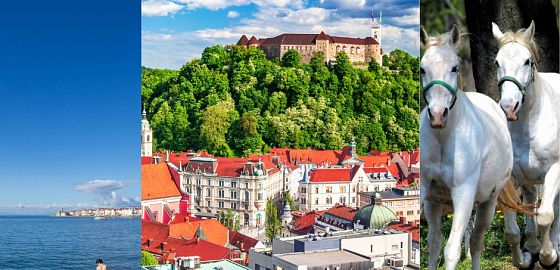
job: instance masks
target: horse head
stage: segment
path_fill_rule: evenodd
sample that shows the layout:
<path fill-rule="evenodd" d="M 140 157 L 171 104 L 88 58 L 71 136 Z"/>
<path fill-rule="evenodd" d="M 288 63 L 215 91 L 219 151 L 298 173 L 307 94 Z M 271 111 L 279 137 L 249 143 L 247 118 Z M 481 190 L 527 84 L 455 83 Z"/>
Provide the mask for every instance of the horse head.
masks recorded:
<path fill-rule="evenodd" d="M 499 44 L 499 50 L 495 62 L 497 66 L 497 74 L 501 97 L 499 103 L 502 109 L 505 113 L 508 121 L 514 121 L 518 119 L 518 114 L 524 101 L 526 93 L 533 79 L 536 68 L 535 64 L 538 60 L 537 48 L 533 38 L 535 29 L 533 20 L 530 25 L 526 30 L 522 29 L 516 32 L 507 32 L 504 34 L 495 23 L 492 23 L 492 31 Z"/>
<path fill-rule="evenodd" d="M 456 48 L 460 39 L 460 34 L 456 24 L 449 33 L 430 38 L 422 26 L 421 31 L 421 42 L 424 53 L 421 60 L 420 65 L 421 78 L 423 87 L 422 92 L 427 105 L 427 114 L 429 118 L 431 127 L 440 129 L 446 127 L 449 115 L 449 111 L 453 106 L 456 100 L 458 76 L 459 59 L 456 52 Z"/>

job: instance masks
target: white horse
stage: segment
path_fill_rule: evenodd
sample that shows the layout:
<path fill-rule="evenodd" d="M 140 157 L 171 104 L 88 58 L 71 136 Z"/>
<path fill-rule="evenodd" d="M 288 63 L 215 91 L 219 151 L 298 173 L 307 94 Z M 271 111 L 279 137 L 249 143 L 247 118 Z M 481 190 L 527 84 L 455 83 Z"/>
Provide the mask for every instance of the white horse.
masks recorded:
<path fill-rule="evenodd" d="M 500 48 L 496 58 L 497 72 L 501 94 L 500 104 L 508 120 L 508 128 L 512 138 L 514 158 L 513 181 L 521 190 L 526 204 L 534 204 L 537 200 L 537 184 L 543 184 L 542 201 L 537 211 L 536 222 L 534 217 L 526 216 L 526 231 L 527 239 L 523 252 L 520 248 L 520 235 L 515 211 L 507 211 L 505 218 L 506 226 L 505 231 L 508 242 L 512 247 L 514 264 L 520 268 L 532 268 L 537 258 L 530 254 L 539 254 L 539 260 L 544 269 L 553 269 L 558 262 L 558 246 L 560 234 L 559 217 L 560 160 L 560 73 L 537 73 L 538 50 L 533 39 L 535 28 L 533 21 L 527 30 L 503 33 L 496 24 L 492 23 L 493 34 L 499 43 Z M 542 234 L 542 247 L 537 237 L 537 225 Z"/>
<path fill-rule="evenodd" d="M 442 241 L 441 222 L 443 205 L 453 205 L 453 217 L 452 228 L 444 251 L 445 269 L 450 270 L 455 268 L 461 256 L 461 242 L 474 206 L 477 208 L 475 226 L 470 241 L 470 247 L 473 269 L 480 269 L 480 258 L 484 241 L 484 235 L 494 216 L 498 194 L 511 176 L 513 157 L 511 141 L 507 128 L 507 120 L 498 104 L 485 95 L 473 92 L 466 93 L 457 89 L 459 63 L 455 48 L 460 38 L 458 29 L 455 25 L 450 33 L 430 38 L 422 27 L 421 32 L 421 42 L 425 51 L 420 64 L 423 87 L 422 91 L 427 104 L 420 117 L 421 174 L 423 179 L 421 183 L 421 200 L 428 225 L 429 269 L 436 270 Z"/>

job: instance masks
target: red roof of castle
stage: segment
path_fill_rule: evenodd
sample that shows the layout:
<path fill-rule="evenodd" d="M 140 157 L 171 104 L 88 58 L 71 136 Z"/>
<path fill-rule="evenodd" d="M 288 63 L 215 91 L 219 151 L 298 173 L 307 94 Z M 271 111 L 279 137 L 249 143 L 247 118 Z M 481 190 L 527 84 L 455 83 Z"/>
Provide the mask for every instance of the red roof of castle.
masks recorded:
<path fill-rule="evenodd" d="M 294 45 L 314 45 L 317 40 L 328 40 L 332 43 L 350 44 L 359 45 L 363 45 L 380 44 L 376 40 L 370 37 L 363 38 L 359 38 L 343 37 L 333 36 L 326 34 L 323 31 L 319 34 L 296 34 L 288 33 L 279 35 L 275 37 L 269 38 L 264 41 L 263 45 L 277 45 L 281 44 Z"/>
<path fill-rule="evenodd" d="M 181 194 L 175 183 L 167 164 L 162 162 L 158 164 L 145 164 L 141 166 L 141 174 L 142 180 L 141 187 L 142 185 L 141 198 L 143 200 L 147 200 L 163 198 L 170 197 L 174 197 L 181 196 Z"/>
<path fill-rule="evenodd" d="M 256 36 L 252 36 L 249 41 L 248 44 L 248 45 L 259 44 L 258 40 L 254 37 Z"/>
<path fill-rule="evenodd" d="M 238 42 L 237 41 L 237 45 L 248 45 L 249 40 L 248 39 L 246 36 L 247 35 L 242 35 Z"/>

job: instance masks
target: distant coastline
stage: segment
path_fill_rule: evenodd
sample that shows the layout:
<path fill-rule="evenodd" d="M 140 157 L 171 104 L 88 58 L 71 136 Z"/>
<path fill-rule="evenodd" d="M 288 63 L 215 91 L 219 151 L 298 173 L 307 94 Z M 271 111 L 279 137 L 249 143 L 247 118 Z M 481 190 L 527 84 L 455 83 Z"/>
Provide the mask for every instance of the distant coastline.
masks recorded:
<path fill-rule="evenodd" d="M 122 218 L 133 218 L 141 216 L 141 207 L 129 207 L 127 208 L 108 208 L 86 209 L 74 210 L 66 211 L 62 209 L 58 211 L 53 215 L 56 217 L 99 217 Z"/>

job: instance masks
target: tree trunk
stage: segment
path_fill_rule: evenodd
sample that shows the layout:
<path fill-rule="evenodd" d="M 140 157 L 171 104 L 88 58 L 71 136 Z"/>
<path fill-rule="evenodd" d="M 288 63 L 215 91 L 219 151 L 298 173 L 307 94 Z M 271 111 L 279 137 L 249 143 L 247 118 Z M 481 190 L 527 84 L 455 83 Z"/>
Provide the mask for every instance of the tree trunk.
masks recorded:
<path fill-rule="evenodd" d="M 498 50 L 496 41 L 492 33 L 491 21 L 497 23 L 502 31 L 516 31 L 521 28 L 527 28 L 534 19 L 536 29 L 535 38 L 540 50 L 540 62 L 537 69 L 542 72 L 559 72 L 559 56 L 558 29 L 555 9 L 550 0 L 505 0 L 499 1 L 465 0 L 465 8 L 467 24 L 470 35 L 470 43 L 473 72 L 477 91 L 485 94 L 498 101 L 500 94 L 497 86 L 496 67 L 494 61 Z"/>

